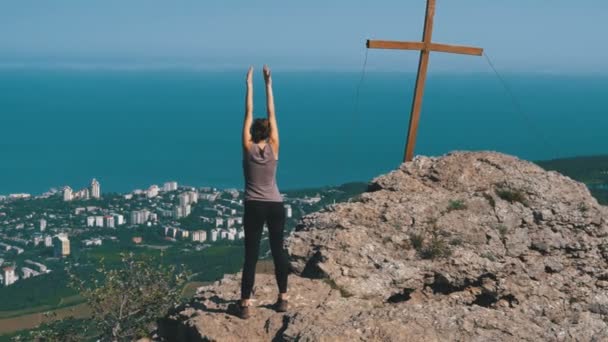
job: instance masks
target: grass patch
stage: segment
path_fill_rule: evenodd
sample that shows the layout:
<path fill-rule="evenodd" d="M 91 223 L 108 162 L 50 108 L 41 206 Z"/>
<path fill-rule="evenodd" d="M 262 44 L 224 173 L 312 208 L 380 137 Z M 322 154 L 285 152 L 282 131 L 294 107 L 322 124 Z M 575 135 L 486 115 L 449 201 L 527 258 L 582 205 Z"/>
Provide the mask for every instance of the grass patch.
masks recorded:
<path fill-rule="evenodd" d="M 504 225 L 500 225 L 496 228 L 502 238 L 504 239 L 508 231 L 508 228 Z"/>
<path fill-rule="evenodd" d="M 431 232 L 431 236 L 426 243 L 423 239 L 423 245 L 418 251 L 421 258 L 424 259 L 430 260 L 442 258 L 450 256 L 452 252 L 449 245 L 446 240 L 447 234 L 443 232 L 436 227 L 434 227 Z"/>
<path fill-rule="evenodd" d="M 496 193 L 498 197 L 510 203 L 514 203 L 516 202 L 520 203 L 524 205 L 527 205 L 527 201 L 524 193 L 520 190 L 518 190 L 502 188 L 503 189 L 496 189 Z"/>
<path fill-rule="evenodd" d="M 451 255 L 451 251 L 448 244 L 445 241 L 445 240 L 438 236 L 434 236 L 429 243 L 424 246 L 420 251 L 420 257 L 423 259 L 432 260 L 447 257 Z"/>
<path fill-rule="evenodd" d="M 449 212 L 457 210 L 465 210 L 468 208 L 467 207 L 466 203 L 462 200 L 451 200 L 449 203 L 447 210 Z"/>
<path fill-rule="evenodd" d="M 448 243 L 452 246 L 459 246 L 463 245 L 463 242 L 461 238 L 455 238 L 453 239 Z"/>
<path fill-rule="evenodd" d="M 420 251 L 422 248 L 424 244 L 424 236 L 421 234 L 413 233 L 409 235 L 411 245 L 416 251 Z"/>
<path fill-rule="evenodd" d="M 462 240 L 458 238 L 448 241 L 450 234 L 438 228 L 436 223 L 437 219 L 431 219 L 430 222 L 432 228 L 427 230 L 422 233 L 411 233 L 409 236 L 410 245 L 417 251 L 419 257 L 423 259 L 435 259 L 449 256 L 452 252 L 450 246 L 462 244 Z M 426 237 L 430 234 L 430 237 Z"/>
<path fill-rule="evenodd" d="M 496 257 L 491 253 L 490 252 L 486 252 L 480 255 L 480 256 L 489 260 L 493 262 L 496 261 Z"/>

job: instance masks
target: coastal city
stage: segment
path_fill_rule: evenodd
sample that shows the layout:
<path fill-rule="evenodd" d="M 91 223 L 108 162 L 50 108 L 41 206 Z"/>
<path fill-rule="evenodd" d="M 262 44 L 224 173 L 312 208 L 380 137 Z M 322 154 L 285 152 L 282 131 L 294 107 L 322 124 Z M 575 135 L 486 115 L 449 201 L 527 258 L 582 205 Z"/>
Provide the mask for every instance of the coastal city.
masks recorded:
<path fill-rule="evenodd" d="M 22 193 L 0 196 L 0 281 L 5 286 L 16 286 L 25 279 L 37 277 L 54 272 L 55 268 L 78 262 L 78 258 L 69 258 L 72 254 L 118 243 L 164 249 L 176 244 L 181 244 L 197 251 L 218 244 L 237 243 L 244 238 L 243 219 L 243 192 L 236 189 L 218 189 L 210 187 L 200 187 L 180 186 L 175 180 L 159 185 L 152 185 L 145 189 L 137 189 L 125 194 L 103 194 L 100 182 L 93 178 L 89 186 L 76 190 L 68 186 L 50 191 L 38 196 Z M 300 197 L 285 196 L 284 206 L 289 230 L 295 226 L 296 219 L 323 202 L 325 195 L 313 194 Z"/>

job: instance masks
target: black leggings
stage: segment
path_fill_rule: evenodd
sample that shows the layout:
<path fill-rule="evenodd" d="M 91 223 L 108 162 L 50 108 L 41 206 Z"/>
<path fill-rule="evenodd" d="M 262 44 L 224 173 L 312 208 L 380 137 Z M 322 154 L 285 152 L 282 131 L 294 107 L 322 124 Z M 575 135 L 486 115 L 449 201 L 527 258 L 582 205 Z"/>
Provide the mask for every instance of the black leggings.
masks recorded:
<path fill-rule="evenodd" d="M 275 275 L 280 293 L 286 293 L 287 289 L 288 267 L 288 262 L 287 255 L 283 247 L 283 237 L 285 221 L 285 212 L 282 202 L 245 201 L 244 223 L 245 239 L 245 258 L 243 268 L 241 288 L 241 299 L 249 299 L 254 285 L 255 277 L 255 271 L 258 258 L 260 241 L 263 230 L 264 223 L 267 223 L 270 245 L 275 267 Z"/>

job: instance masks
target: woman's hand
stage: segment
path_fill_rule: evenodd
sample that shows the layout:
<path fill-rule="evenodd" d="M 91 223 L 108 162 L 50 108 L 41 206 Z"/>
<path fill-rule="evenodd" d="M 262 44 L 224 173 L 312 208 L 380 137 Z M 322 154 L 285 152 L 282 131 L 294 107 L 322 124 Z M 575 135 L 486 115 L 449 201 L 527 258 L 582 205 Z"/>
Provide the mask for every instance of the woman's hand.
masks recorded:
<path fill-rule="evenodd" d="M 246 83 L 248 86 L 252 86 L 253 80 L 253 66 L 250 66 L 247 73 L 246 79 Z"/>
<path fill-rule="evenodd" d="M 271 76 L 271 72 L 270 68 L 266 65 L 264 65 L 263 71 L 264 77 L 266 84 L 270 85 L 272 82 Z"/>

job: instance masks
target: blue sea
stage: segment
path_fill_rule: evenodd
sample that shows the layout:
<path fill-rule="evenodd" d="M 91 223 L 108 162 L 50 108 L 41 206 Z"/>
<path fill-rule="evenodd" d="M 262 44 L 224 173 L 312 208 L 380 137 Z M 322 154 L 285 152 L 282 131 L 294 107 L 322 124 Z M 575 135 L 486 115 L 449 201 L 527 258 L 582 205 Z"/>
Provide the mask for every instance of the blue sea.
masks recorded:
<path fill-rule="evenodd" d="M 242 187 L 241 148 L 240 141 L 244 103 L 244 73 L 177 70 L 150 71 L 17 69 L 0 71 L 0 194 L 19 192 L 41 193 L 52 187 L 67 185 L 77 188 L 86 186 L 94 176 L 101 181 L 103 191 L 125 192 L 170 180 L 193 186 Z M 432 73 L 428 77 L 416 153 L 427 155 L 440 155 L 453 150 L 497 150 L 531 160 L 608 153 L 608 76 L 531 74 L 504 74 L 505 78 L 524 113 L 517 109 L 494 74 Z M 409 73 L 368 72 L 360 84 L 361 73 L 307 72 L 275 72 L 273 76 L 281 140 L 278 180 L 281 189 L 288 189 L 339 184 L 351 181 L 364 181 L 398 167 L 402 159 L 415 76 Z M 255 83 L 255 115 L 265 116 L 263 84 Z M 360 83 L 357 107 L 356 95 Z"/>

